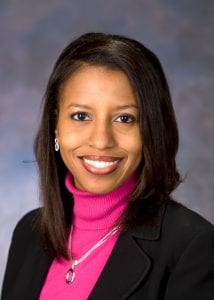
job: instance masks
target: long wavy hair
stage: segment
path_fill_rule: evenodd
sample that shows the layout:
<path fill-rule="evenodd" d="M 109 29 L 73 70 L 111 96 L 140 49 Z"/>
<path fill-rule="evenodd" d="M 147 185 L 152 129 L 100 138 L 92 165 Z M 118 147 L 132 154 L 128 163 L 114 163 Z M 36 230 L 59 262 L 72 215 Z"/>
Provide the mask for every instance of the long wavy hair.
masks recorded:
<path fill-rule="evenodd" d="M 178 147 L 178 131 L 170 94 L 168 84 L 161 65 L 157 56 L 140 42 L 123 36 L 100 33 L 87 33 L 72 41 L 63 51 L 57 60 L 49 79 L 43 101 L 43 108 L 40 126 L 35 141 L 34 150 L 39 170 L 41 197 L 43 204 L 39 220 L 40 228 L 40 233 L 44 247 L 52 257 L 67 256 L 66 245 L 67 231 L 71 224 L 73 201 L 64 184 L 65 177 L 68 171 L 59 153 L 54 150 L 55 131 L 59 107 L 60 89 L 63 83 L 76 71 L 85 64 L 96 66 L 102 66 L 110 69 L 124 72 L 127 76 L 134 89 L 139 107 L 141 136 L 143 141 L 142 160 L 139 169 L 140 182 L 130 199 L 128 206 L 120 221 L 121 229 L 126 229 L 139 223 L 151 223 L 160 206 L 171 199 L 170 195 L 180 182 L 180 176 L 177 170 L 175 159 Z"/>

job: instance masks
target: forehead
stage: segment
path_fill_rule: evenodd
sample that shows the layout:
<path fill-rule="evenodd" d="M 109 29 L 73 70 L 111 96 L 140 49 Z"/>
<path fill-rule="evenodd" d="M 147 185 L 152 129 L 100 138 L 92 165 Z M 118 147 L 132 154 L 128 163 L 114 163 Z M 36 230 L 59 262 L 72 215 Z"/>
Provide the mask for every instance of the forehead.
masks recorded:
<path fill-rule="evenodd" d="M 121 101 L 136 104 L 135 92 L 126 74 L 119 70 L 113 70 L 103 66 L 82 66 L 71 75 L 62 85 L 60 89 L 60 102 L 68 101 L 77 100 L 91 101 L 100 97 L 100 100 L 105 99 L 109 101 Z"/>

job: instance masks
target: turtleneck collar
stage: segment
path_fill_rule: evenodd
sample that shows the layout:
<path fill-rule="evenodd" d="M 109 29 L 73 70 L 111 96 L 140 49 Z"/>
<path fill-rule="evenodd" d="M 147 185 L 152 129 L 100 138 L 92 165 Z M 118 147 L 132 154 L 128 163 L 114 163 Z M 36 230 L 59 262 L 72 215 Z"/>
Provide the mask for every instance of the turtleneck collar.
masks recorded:
<path fill-rule="evenodd" d="M 128 198 L 135 189 L 139 181 L 135 174 L 131 175 L 121 186 L 109 193 L 105 194 L 95 194 L 79 190 L 74 186 L 72 174 L 68 173 L 66 177 L 65 182 L 66 188 L 70 191 L 73 196 L 74 201 L 73 214 L 73 226 L 81 229 L 88 230 L 99 230 L 108 229 L 114 225 L 114 224 L 121 215 L 125 209 L 128 203 Z"/>

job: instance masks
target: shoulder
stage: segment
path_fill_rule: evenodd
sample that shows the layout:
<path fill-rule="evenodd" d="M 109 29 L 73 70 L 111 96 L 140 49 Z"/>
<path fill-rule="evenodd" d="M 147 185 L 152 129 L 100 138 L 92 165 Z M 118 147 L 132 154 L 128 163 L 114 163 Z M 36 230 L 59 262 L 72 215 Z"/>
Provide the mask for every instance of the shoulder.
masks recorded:
<path fill-rule="evenodd" d="M 209 297 L 204 296 L 214 291 L 213 289 L 214 275 L 214 261 L 213 257 L 214 249 L 214 226 L 197 213 L 185 207 L 181 204 L 174 202 L 170 202 L 161 206 L 156 226 L 141 226 L 137 231 L 138 244 L 151 261 L 153 266 L 152 275 L 155 281 L 160 277 L 168 282 L 167 296 L 166 299 L 212 299 L 210 295 Z M 173 293 L 176 289 L 176 295 Z"/>
<path fill-rule="evenodd" d="M 168 283 L 168 287 L 166 295 L 166 299 L 212 299 L 214 278 L 214 261 L 213 257 L 214 249 L 214 226 L 197 213 L 187 208 L 180 204 L 174 203 L 169 203 L 166 208 L 163 218 L 159 245 L 159 255 L 161 255 L 167 266 L 170 271 L 170 277 Z M 176 295 L 173 291 L 177 290 Z"/>
<path fill-rule="evenodd" d="M 158 256 L 168 256 L 169 258 L 172 253 L 173 260 L 178 259 L 180 255 L 185 252 L 186 249 L 192 249 L 196 253 L 198 248 L 202 252 L 204 247 L 210 248 L 210 253 L 214 251 L 214 226 L 197 213 L 179 203 L 171 201 L 166 204 L 162 205 L 155 221 L 155 225 L 141 225 L 129 232 L 139 239 L 139 243 L 143 245 L 145 250 L 148 246 L 148 251 L 153 249 L 155 257 L 158 252 Z"/>
<path fill-rule="evenodd" d="M 166 207 L 163 217 L 162 224 L 162 232 L 167 232 L 170 233 L 171 231 L 174 236 L 175 232 L 178 236 L 182 235 L 183 236 L 193 236 L 198 234 L 201 232 L 205 232 L 207 231 L 214 234 L 214 226 L 204 218 L 197 213 L 181 204 L 177 202 L 172 201 L 167 204 Z"/>
<path fill-rule="evenodd" d="M 173 203 L 173 202 L 166 205 L 166 208 L 162 218 L 162 223 L 160 229 L 159 243 L 163 249 L 167 249 L 168 253 L 173 253 L 173 257 L 179 259 L 179 256 L 184 255 L 184 253 L 189 253 L 189 258 L 197 256 L 200 252 L 200 256 L 204 251 L 208 253 L 213 256 L 214 250 L 214 226 L 197 213 L 189 209 L 178 203 Z"/>
<path fill-rule="evenodd" d="M 16 243 L 17 240 L 20 244 L 23 241 L 24 244 L 30 240 L 35 234 L 37 232 L 37 228 L 38 222 L 40 216 L 41 210 L 41 208 L 37 208 L 39 209 L 35 209 L 25 214 L 18 222 L 14 230 L 13 235 L 12 242 L 15 243 Z"/>
<path fill-rule="evenodd" d="M 18 222 L 16 227 L 21 227 L 25 224 L 27 224 L 31 225 L 36 221 L 39 216 L 41 212 L 41 208 L 37 208 L 35 209 L 34 209 L 26 213 Z"/>

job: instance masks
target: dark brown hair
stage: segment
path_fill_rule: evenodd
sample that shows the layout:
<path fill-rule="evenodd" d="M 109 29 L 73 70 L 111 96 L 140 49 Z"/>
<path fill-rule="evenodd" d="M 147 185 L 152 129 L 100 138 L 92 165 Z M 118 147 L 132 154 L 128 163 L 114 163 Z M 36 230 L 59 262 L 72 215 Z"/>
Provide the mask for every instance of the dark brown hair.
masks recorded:
<path fill-rule="evenodd" d="M 180 177 L 176 167 L 175 157 L 178 149 L 178 132 L 167 81 L 159 61 L 155 54 L 139 42 L 123 36 L 98 33 L 89 33 L 81 36 L 69 44 L 59 56 L 49 80 L 43 102 L 43 112 L 40 126 L 35 141 L 35 154 L 39 169 L 41 192 L 43 207 L 41 211 L 40 230 L 44 246 L 52 257 L 66 256 L 66 231 L 72 222 L 71 217 L 72 213 L 72 198 L 65 187 L 64 181 L 67 171 L 59 152 L 54 152 L 55 127 L 56 127 L 60 88 L 65 80 L 74 72 L 84 64 L 98 66 L 103 66 L 110 69 L 123 71 L 129 79 L 134 89 L 138 103 L 140 116 L 140 126 L 143 143 L 142 161 L 140 167 L 140 183 L 131 198 L 128 207 L 120 221 L 124 229 L 142 222 L 147 223 L 151 221 L 160 205 L 170 199 L 170 194 L 180 182 Z"/>

